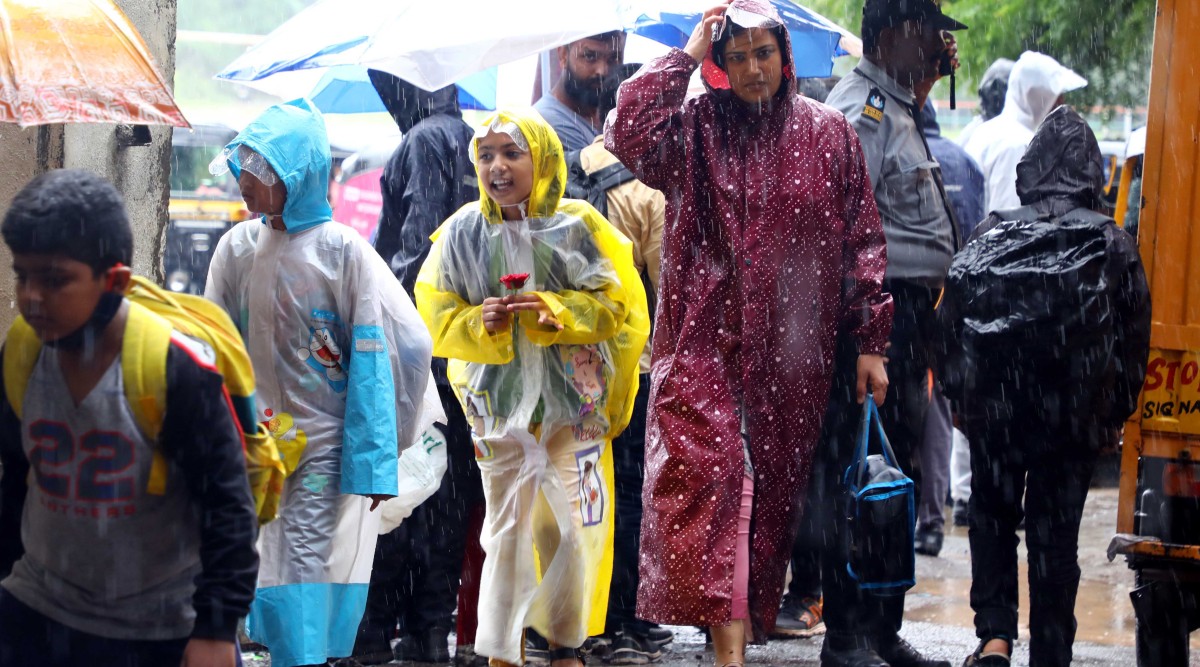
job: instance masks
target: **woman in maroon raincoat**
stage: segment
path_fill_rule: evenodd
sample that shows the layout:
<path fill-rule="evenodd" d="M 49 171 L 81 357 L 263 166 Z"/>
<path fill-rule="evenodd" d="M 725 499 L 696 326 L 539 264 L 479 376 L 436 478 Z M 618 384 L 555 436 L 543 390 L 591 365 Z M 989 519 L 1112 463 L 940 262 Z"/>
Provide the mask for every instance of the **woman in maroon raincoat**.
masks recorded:
<path fill-rule="evenodd" d="M 829 395 L 836 336 L 843 330 L 857 340 L 859 400 L 870 387 L 880 403 L 887 383 L 882 357 L 891 327 L 892 299 L 880 289 L 886 263 L 885 240 L 857 135 L 839 112 L 796 95 L 790 40 L 772 6 L 764 0 L 737 0 L 709 11 L 686 46 L 651 62 L 620 88 L 616 110 L 608 118 L 605 145 L 645 183 L 666 193 L 667 201 L 648 425 L 638 615 L 655 622 L 712 626 L 719 664 L 741 664 L 745 637 L 761 641 L 774 626 L 795 529 Z M 735 574 L 744 481 L 752 480 L 747 624 L 736 617 Z M 702 61 L 707 94 L 685 101 L 689 78 Z M 712 26 L 721 23 L 724 35 L 711 45 Z"/>

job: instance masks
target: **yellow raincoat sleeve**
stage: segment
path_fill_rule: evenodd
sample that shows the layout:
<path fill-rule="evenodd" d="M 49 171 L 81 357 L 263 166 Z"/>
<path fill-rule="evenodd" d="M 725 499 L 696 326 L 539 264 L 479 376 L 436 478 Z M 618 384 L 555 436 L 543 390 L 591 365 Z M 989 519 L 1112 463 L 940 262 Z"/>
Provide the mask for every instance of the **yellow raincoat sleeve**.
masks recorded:
<path fill-rule="evenodd" d="M 510 330 L 490 334 L 483 325 L 481 305 L 471 305 L 453 289 L 453 267 L 448 265 L 449 257 L 445 252 L 444 224 L 433 236 L 433 246 L 419 274 L 414 288 L 417 308 L 433 339 L 433 356 L 484 364 L 506 364 L 513 360 L 512 336 Z"/>

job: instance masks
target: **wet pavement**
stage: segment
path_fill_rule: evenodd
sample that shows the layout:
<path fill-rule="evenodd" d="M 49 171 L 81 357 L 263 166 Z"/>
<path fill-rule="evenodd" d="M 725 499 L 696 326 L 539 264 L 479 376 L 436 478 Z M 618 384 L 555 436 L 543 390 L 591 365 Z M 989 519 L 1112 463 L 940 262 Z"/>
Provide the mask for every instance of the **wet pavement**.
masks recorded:
<path fill-rule="evenodd" d="M 1134 666 L 1134 619 L 1129 597 L 1134 575 L 1121 559 L 1110 563 L 1105 554 L 1116 523 L 1117 489 L 1093 489 L 1089 495 L 1081 530 L 1079 554 L 1082 578 L 1076 609 L 1079 626 L 1074 651 L 1074 665 L 1082 667 L 1130 667 Z M 977 644 L 972 625 L 973 614 L 969 606 L 970 562 L 966 529 L 948 526 L 944 549 L 938 558 L 918 556 L 917 569 L 918 585 L 908 593 L 903 637 L 930 656 L 945 659 L 956 667 Z M 765 646 L 749 647 L 747 664 L 817 667 L 821 642 L 820 638 L 774 641 Z M 714 664 L 711 651 L 706 652 L 702 634 L 693 628 L 677 628 L 676 641 L 668 647 L 661 663 L 664 667 L 703 667 Z M 1025 554 L 1021 546 L 1021 624 L 1014 665 L 1028 665 L 1027 638 L 1028 608 Z M 1200 667 L 1200 633 L 1193 637 L 1191 664 Z M 267 667 L 270 661 L 257 657 L 247 661 L 248 667 Z"/>

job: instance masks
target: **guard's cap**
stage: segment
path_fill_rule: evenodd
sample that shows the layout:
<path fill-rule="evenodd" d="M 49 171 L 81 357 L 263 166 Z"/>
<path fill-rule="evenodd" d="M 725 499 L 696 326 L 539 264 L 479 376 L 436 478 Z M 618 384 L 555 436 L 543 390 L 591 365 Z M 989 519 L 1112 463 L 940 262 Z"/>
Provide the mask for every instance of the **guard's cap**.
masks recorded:
<path fill-rule="evenodd" d="M 906 20 L 913 19 L 930 23 L 935 29 L 952 31 L 968 29 L 966 25 L 942 13 L 940 0 L 866 0 L 863 9 L 863 23 L 881 28 L 895 26 Z"/>

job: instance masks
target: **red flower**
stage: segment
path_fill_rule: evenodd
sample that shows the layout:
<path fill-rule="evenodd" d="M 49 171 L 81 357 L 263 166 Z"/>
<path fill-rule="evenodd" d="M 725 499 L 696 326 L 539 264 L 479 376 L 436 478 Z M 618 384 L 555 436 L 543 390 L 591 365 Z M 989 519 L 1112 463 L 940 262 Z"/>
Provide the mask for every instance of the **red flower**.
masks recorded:
<path fill-rule="evenodd" d="M 529 277 L 529 273 L 515 273 L 505 275 L 500 278 L 500 282 L 509 290 L 518 290 L 523 288 L 526 282 Z"/>

